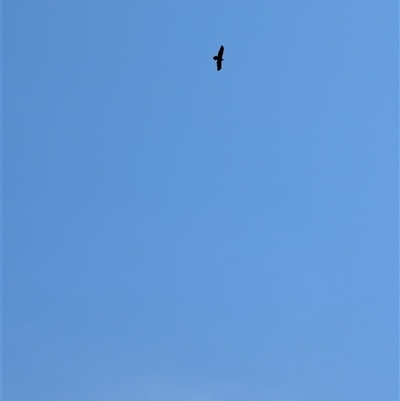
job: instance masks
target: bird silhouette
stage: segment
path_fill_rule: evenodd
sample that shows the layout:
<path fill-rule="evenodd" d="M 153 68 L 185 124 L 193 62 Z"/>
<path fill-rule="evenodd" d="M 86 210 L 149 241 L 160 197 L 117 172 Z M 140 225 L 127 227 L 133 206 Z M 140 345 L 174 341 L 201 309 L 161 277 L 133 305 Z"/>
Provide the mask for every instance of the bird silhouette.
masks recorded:
<path fill-rule="evenodd" d="M 216 54 L 213 58 L 215 61 L 216 59 L 217 71 L 220 71 L 222 67 L 223 55 L 224 50 L 224 46 L 221 45 L 221 46 L 217 55 Z"/>

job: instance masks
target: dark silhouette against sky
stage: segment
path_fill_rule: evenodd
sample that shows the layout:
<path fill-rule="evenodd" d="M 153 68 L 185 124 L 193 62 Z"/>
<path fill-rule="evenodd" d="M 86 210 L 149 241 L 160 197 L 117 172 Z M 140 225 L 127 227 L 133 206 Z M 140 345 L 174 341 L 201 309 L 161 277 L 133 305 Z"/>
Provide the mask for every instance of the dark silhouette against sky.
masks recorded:
<path fill-rule="evenodd" d="M 217 71 L 220 71 L 222 67 L 223 55 L 224 50 L 224 46 L 221 45 L 221 46 L 217 55 L 214 56 L 213 59 L 216 60 L 217 64 Z"/>
<path fill-rule="evenodd" d="M 8 401 L 207 401 L 354 401 L 399 400 L 399 208 L 399 72 L 398 1 L 231 1 L 129 1 L 73 1 L 8 1 L 2 22 L 3 86 L 3 141 L 2 342 L 2 398 Z M 228 68 L 220 75 L 225 53 L 220 43 L 228 46 Z"/>

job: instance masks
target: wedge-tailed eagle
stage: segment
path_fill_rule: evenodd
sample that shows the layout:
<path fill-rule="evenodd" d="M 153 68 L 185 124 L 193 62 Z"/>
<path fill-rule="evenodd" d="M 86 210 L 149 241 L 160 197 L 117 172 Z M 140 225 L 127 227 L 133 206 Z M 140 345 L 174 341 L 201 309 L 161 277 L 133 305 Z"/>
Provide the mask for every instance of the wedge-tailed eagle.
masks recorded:
<path fill-rule="evenodd" d="M 223 55 L 224 50 L 224 46 L 221 46 L 217 55 L 216 54 L 213 58 L 215 61 L 216 59 L 217 71 L 220 71 L 222 67 Z"/>

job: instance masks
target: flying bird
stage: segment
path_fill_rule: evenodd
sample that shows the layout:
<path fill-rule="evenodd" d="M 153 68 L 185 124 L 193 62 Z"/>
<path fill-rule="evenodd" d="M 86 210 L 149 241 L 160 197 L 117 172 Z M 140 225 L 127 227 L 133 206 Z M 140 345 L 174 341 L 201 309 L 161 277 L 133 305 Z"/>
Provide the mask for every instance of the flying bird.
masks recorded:
<path fill-rule="evenodd" d="M 224 50 L 224 46 L 221 45 L 220 50 L 219 48 L 218 54 L 213 57 L 214 60 L 216 60 L 217 67 L 217 71 L 220 71 L 222 67 L 222 64 L 223 58 L 222 58 Z"/>

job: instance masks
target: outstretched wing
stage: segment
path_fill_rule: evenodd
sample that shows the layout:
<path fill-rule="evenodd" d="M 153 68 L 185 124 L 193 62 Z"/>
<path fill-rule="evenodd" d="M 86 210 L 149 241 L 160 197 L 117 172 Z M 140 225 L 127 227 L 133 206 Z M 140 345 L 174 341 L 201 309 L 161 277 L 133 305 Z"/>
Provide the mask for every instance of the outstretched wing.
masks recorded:
<path fill-rule="evenodd" d="M 220 71 L 222 67 L 222 59 L 220 58 L 218 58 L 217 63 L 217 71 Z"/>
<path fill-rule="evenodd" d="M 224 50 L 224 46 L 221 45 L 221 46 L 218 53 L 218 58 L 221 59 L 222 59 Z"/>

